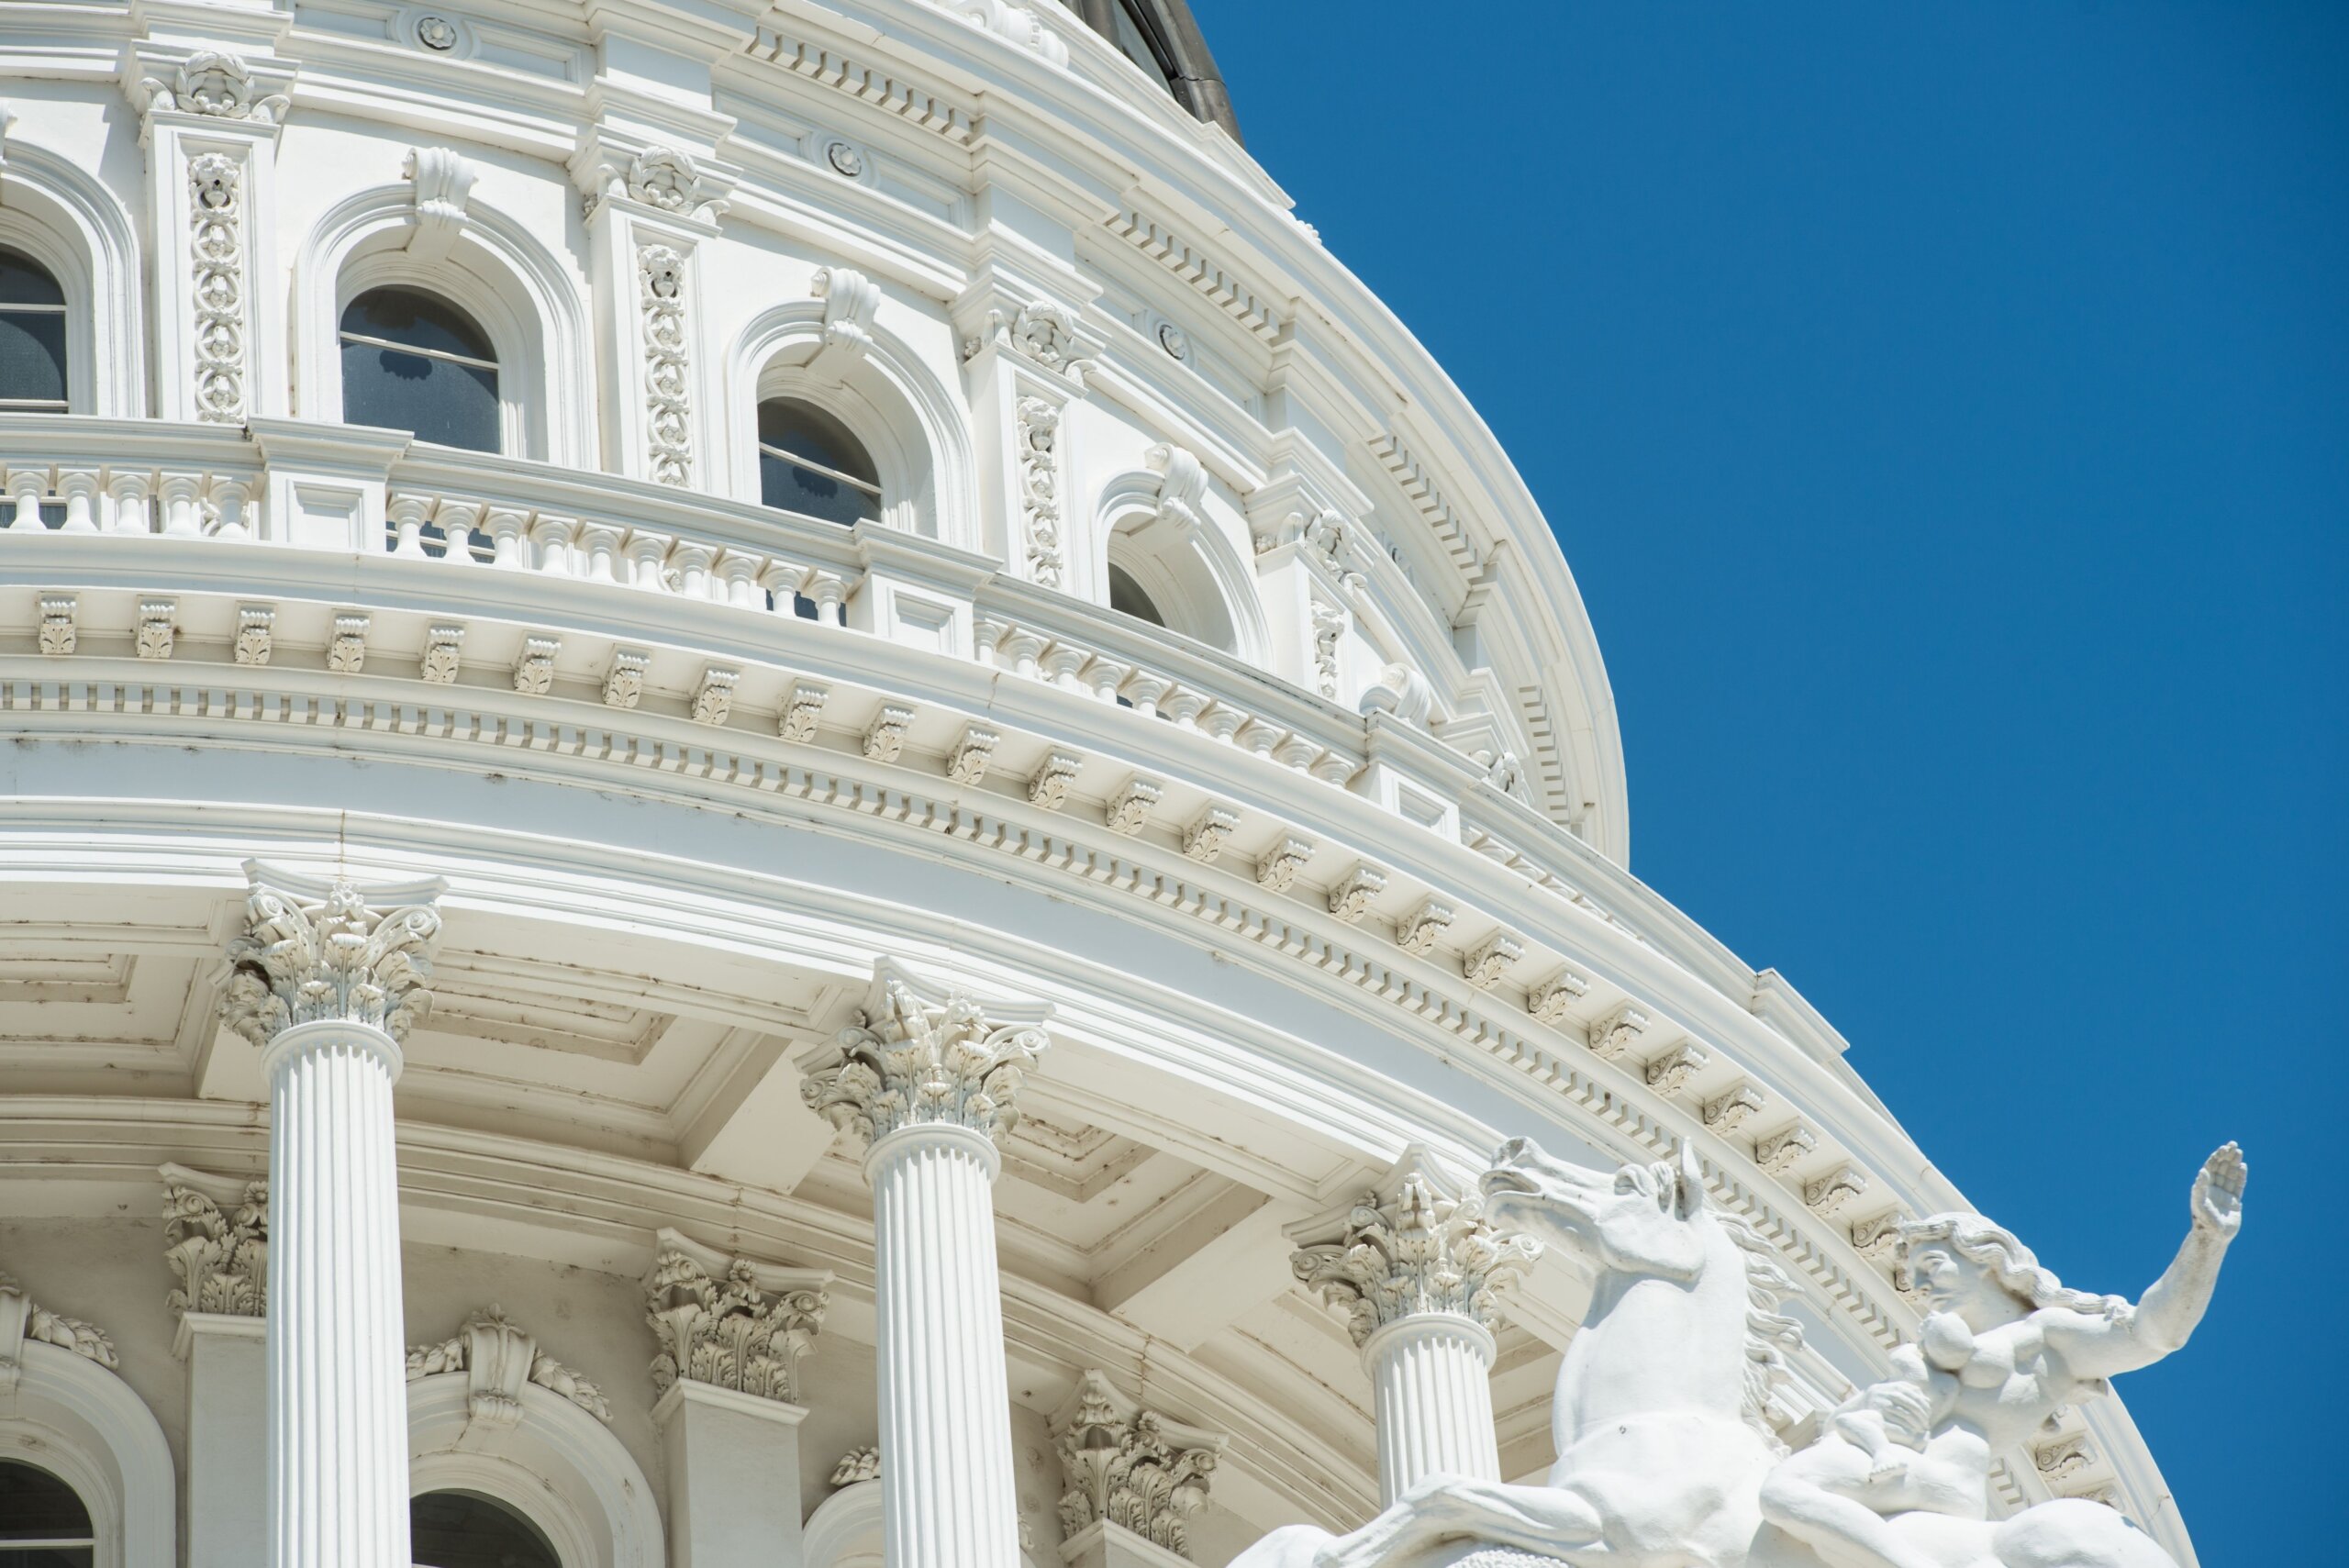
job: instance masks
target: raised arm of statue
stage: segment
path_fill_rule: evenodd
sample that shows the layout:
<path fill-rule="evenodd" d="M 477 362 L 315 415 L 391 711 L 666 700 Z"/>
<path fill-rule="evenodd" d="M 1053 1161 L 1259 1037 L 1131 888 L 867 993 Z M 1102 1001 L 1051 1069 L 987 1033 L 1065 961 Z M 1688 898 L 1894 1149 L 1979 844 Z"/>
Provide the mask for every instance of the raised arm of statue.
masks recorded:
<path fill-rule="evenodd" d="M 2107 1377 L 2151 1364 L 2182 1347 L 2208 1308 L 2225 1252 L 2240 1228 L 2247 1166 L 2236 1143 L 2229 1142 L 2209 1157 L 2196 1177 L 2189 1196 L 2190 1229 L 2175 1260 L 2132 1310 L 2103 1318 L 2073 1313 L 2047 1314 L 2046 1343 L 2076 1378 Z"/>

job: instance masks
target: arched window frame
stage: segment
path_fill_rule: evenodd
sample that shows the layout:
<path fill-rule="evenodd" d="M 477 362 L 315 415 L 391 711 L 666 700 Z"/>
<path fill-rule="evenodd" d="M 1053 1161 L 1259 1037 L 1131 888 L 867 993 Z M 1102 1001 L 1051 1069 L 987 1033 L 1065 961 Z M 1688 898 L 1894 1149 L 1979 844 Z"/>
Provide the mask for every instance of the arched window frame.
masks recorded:
<path fill-rule="evenodd" d="M 521 1419 L 511 1429 L 485 1429 L 471 1418 L 469 1373 L 460 1370 L 416 1379 L 407 1384 L 411 1496 L 447 1490 L 471 1491 L 494 1498 L 527 1518 L 551 1541 L 563 1568 L 661 1568 L 664 1559 L 662 1524 L 650 1483 L 620 1440 L 593 1416 L 561 1396 L 531 1384 L 520 1389 Z"/>
<path fill-rule="evenodd" d="M 168 1443 L 145 1402 L 118 1375 L 80 1353 L 29 1340 L 22 1345 L 16 1388 L 0 1394 L 0 1449 L 51 1473 L 73 1489 L 90 1513 L 96 1543 L 95 1568 L 176 1568 L 176 1480 Z"/>
<path fill-rule="evenodd" d="M 1202 516 L 1185 528 L 1162 516 L 1165 474 L 1148 467 L 1116 474 L 1105 486 L 1096 510 L 1093 529 L 1098 603 L 1108 606 L 1108 564 L 1115 562 L 1136 581 L 1165 618 L 1165 628 L 1264 668 L 1270 660 L 1270 637 L 1252 560 L 1242 556 L 1210 517 Z M 1143 540 L 1153 533 L 1161 536 L 1152 549 Z"/>
<path fill-rule="evenodd" d="M 974 550 L 983 548 L 974 453 L 962 399 L 930 373 L 919 355 L 885 328 L 875 323 L 845 368 L 818 368 L 824 341 L 825 301 L 812 297 L 771 308 L 754 318 L 735 340 L 726 363 L 724 407 L 729 494 L 752 504 L 761 503 L 756 410 L 762 401 L 781 397 L 807 403 L 841 420 L 860 439 L 874 461 L 883 492 L 882 524 Z"/>
<path fill-rule="evenodd" d="M 361 191 L 331 207 L 306 240 L 295 263 L 295 409 L 302 418 L 338 423 L 342 417 L 340 326 L 343 311 L 357 296 L 381 286 L 404 286 L 437 295 L 470 316 L 490 339 L 499 368 L 502 455 L 586 470 L 598 468 L 596 417 L 598 396 L 579 390 L 598 387 L 584 280 L 505 213 L 481 199 L 472 203 L 462 229 L 444 255 L 411 254 L 407 243 L 416 228 L 413 188 L 406 183 Z"/>
<path fill-rule="evenodd" d="M 43 266 L 59 284 L 66 298 L 67 413 L 117 417 L 145 417 L 148 407 L 144 344 L 144 303 L 135 229 L 126 210 L 101 183 L 72 162 L 13 134 L 7 140 L 5 169 L 0 169 L 0 243 Z"/>

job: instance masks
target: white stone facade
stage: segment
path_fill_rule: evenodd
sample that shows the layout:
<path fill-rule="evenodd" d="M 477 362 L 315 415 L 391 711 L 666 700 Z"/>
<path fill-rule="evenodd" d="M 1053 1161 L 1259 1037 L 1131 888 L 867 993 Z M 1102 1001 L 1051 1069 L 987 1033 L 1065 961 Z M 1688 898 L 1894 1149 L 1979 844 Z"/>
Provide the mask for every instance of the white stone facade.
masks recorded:
<path fill-rule="evenodd" d="M 1057 1 L 134 0 L 0 7 L 0 247 L 53 277 L 64 301 L 65 410 L 0 415 L 0 1451 L 61 1476 L 89 1507 L 94 1562 L 126 1568 L 407 1563 L 410 1496 L 469 1492 L 522 1517 L 563 1568 L 1226 1563 L 1284 1525 L 1344 1533 L 1435 1473 L 1499 1485 L 1552 1465 L 1551 1390 L 1599 1271 L 1486 1221 L 1475 1181 L 1506 1136 L 1595 1169 L 1689 1157 L 1713 1205 L 1771 1249 L 1796 1326 L 1763 1419 L 1799 1449 L 1919 1331 L 1896 1222 L 1964 1206 L 1842 1059 L 1844 1041 L 1776 972 L 1755 973 L 1631 874 L 1621 751 L 1605 668 L 1557 544 L 1479 418 L 1241 149 Z M 472 321 L 495 366 L 492 452 L 344 422 L 345 311 L 377 288 L 419 290 Z M 2123 1407 L 2104 1399 L 1991 1456 L 1992 1508 L 2098 1497 L 2186 1565 L 2193 1546 Z M 818 409 L 871 459 L 869 511 L 851 525 L 763 505 L 760 405 Z M 1109 607 L 1138 590 L 1163 626 Z"/>

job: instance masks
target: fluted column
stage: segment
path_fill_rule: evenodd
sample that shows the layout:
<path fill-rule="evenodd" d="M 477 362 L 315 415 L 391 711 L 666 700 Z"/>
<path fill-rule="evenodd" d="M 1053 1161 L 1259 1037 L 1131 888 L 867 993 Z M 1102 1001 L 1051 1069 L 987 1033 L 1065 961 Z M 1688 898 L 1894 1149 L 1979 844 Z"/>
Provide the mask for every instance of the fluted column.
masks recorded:
<path fill-rule="evenodd" d="M 1380 1183 L 1350 1206 L 1290 1228 L 1297 1276 L 1348 1313 L 1349 1327 L 1373 1384 L 1382 1507 L 1427 1476 L 1442 1473 L 1494 1481 L 1501 1479 L 1489 1384 L 1494 1357 L 1495 1289 L 1539 1256 L 1539 1245 L 1527 1238 L 1497 1234 L 1483 1218 L 1481 1201 L 1460 1189 L 1414 1145 Z"/>
<path fill-rule="evenodd" d="M 1045 1046 L 1046 1008 L 985 1008 L 965 995 L 926 988 L 893 963 L 883 960 L 861 1021 L 808 1062 L 803 1091 L 810 1106 L 869 1141 L 865 1168 L 874 1196 L 876 1340 L 885 1558 L 889 1568 L 1018 1568 L 1020 1562 L 992 1192 L 1001 1161 L 996 1140 L 1015 1118 L 1023 1070 Z"/>
<path fill-rule="evenodd" d="M 221 1012 L 226 1024 L 260 1047 L 272 1094 L 266 1400 L 269 1568 L 406 1568 L 410 1561 L 406 1370 L 392 1096 L 406 1027 L 429 1006 L 429 947 L 439 932 L 438 882 L 364 893 L 348 882 L 321 883 L 250 863 L 246 931 L 230 942 Z"/>

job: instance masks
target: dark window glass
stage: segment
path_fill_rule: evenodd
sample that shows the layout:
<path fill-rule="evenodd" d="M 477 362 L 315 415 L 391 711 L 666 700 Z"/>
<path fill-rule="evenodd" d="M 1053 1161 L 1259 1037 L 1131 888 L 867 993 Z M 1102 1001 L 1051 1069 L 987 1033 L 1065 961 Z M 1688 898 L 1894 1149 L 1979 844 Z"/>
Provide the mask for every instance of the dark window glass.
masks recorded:
<path fill-rule="evenodd" d="M 487 1496 L 462 1491 L 439 1491 L 417 1496 L 411 1502 L 412 1560 L 418 1568 L 561 1568 L 559 1557 L 543 1533 L 518 1512 Z"/>
<path fill-rule="evenodd" d="M 21 1462 L 0 1461 L 0 1568 L 91 1568 L 95 1559 L 95 1541 L 89 1512 L 72 1489 L 52 1473 Z"/>
<path fill-rule="evenodd" d="M 49 272 L 28 258 L 11 250 L 0 250 L 0 411 L 63 412 L 66 408 L 66 307 L 62 290 Z"/>
<path fill-rule="evenodd" d="M 865 449 L 839 419 L 812 406 L 789 400 L 770 400 L 758 406 L 758 436 L 763 501 L 768 506 L 843 525 L 879 517 L 881 495 L 876 470 Z"/>
<path fill-rule="evenodd" d="M 496 363 L 487 338 L 469 317 L 451 305 L 414 289 L 386 286 L 362 294 L 346 307 L 340 324 L 344 422 L 412 431 L 420 440 L 494 453 L 502 448 Z"/>
<path fill-rule="evenodd" d="M 1131 575 L 1112 562 L 1108 569 L 1110 595 L 1110 607 L 1115 611 L 1162 627 L 1167 624 L 1154 603 Z"/>

